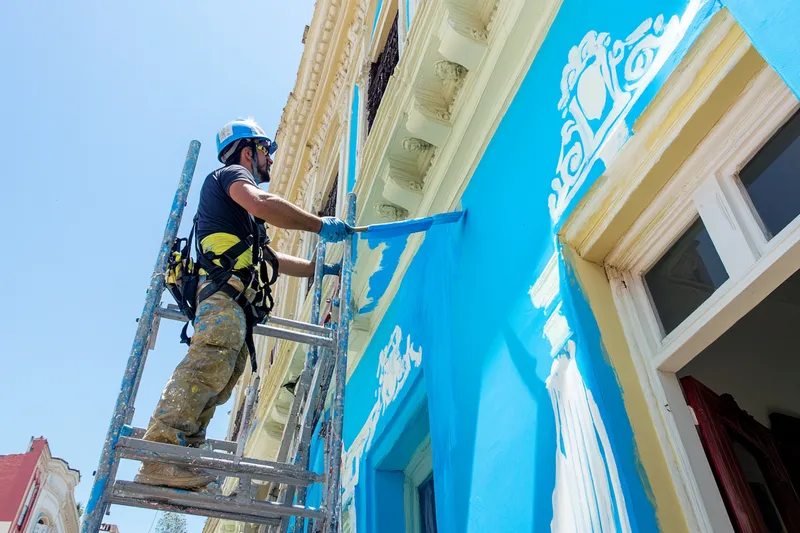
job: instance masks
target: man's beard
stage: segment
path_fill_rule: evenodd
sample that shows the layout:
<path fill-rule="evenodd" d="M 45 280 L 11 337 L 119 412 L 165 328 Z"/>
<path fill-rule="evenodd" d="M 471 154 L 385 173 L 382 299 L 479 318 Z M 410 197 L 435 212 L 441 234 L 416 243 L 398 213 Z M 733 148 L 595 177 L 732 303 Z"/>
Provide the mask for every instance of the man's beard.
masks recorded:
<path fill-rule="evenodd" d="M 258 183 L 264 183 L 269 182 L 271 177 L 270 174 L 270 169 L 271 165 L 267 163 L 263 165 L 259 165 L 257 169 L 258 173 Z"/>

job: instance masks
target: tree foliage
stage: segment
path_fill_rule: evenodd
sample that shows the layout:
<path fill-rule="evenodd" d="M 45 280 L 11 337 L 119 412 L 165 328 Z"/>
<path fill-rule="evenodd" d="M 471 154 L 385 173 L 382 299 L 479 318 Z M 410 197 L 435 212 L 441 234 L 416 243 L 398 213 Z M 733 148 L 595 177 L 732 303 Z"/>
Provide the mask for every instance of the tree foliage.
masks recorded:
<path fill-rule="evenodd" d="M 185 517 L 180 514 L 169 512 L 165 512 L 159 519 L 156 525 L 156 533 L 187 533 L 187 523 Z"/>

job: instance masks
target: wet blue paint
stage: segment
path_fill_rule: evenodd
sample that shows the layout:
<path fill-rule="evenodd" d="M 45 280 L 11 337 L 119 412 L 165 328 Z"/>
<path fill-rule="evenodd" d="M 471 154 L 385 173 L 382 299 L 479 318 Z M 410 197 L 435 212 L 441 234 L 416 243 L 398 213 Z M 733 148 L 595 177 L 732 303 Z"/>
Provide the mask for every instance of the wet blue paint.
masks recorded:
<path fill-rule="evenodd" d="M 370 248 L 374 249 L 383 243 L 386 247 L 384 250 L 378 270 L 371 276 L 368 283 L 369 289 L 367 296 L 369 303 L 360 309 L 360 313 L 364 314 L 374 310 L 388 287 L 393 277 L 399 262 L 400 257 L 405 248 L 408 239 L 407 235 L 387 239 L 379 238 L 371 239 L 367 233 L 367 242 Z"/>
<path fill-rule="evenodd" d="M 455 212 L 441 213 L 430 216 L 379 224 L 373 224 L 366 227 L 366 231 L 362 233 L 368 239 L 373 242 L 411 234 L 426 231 L 434 225 L 456 223 L 466 214 L 460 211 Z"/>

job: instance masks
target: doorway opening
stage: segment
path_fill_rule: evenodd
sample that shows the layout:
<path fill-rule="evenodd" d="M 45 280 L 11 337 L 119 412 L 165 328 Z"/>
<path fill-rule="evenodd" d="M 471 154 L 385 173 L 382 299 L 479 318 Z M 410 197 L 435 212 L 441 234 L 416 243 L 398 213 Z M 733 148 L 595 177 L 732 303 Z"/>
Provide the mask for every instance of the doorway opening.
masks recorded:
<path fill-rule="evenodd" d="M 800 530 L 800 405 L 800 272 L 796 272 L 677 373 L 687 403 L 691 410 L 700 439 L 735 531 L 746 532 L 790 533 Z"/>

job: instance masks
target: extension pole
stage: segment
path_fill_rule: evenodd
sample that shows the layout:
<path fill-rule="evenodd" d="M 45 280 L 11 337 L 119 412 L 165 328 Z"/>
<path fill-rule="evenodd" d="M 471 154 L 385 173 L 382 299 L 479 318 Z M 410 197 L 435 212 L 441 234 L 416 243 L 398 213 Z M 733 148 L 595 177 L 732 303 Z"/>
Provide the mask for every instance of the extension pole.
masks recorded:
<path fill-rule="evenodd" d="M 114 451 L 129 412 L 133 407 L 138 385 L 137 377 L 140 371 L 149 336 L 165 285 L 165 273 L 169 256 L 178 232 L 200 149 L 200 141 L 193 140 L 190 144 L 164 233 L 160 249 L 147 292 L 144 306 L 138 325 L 118 397 L 110 424 L 81 526 L 81 533 L 98 533 L 103 517 L 106 512 L 119 458 L 115 455 Z"/>

